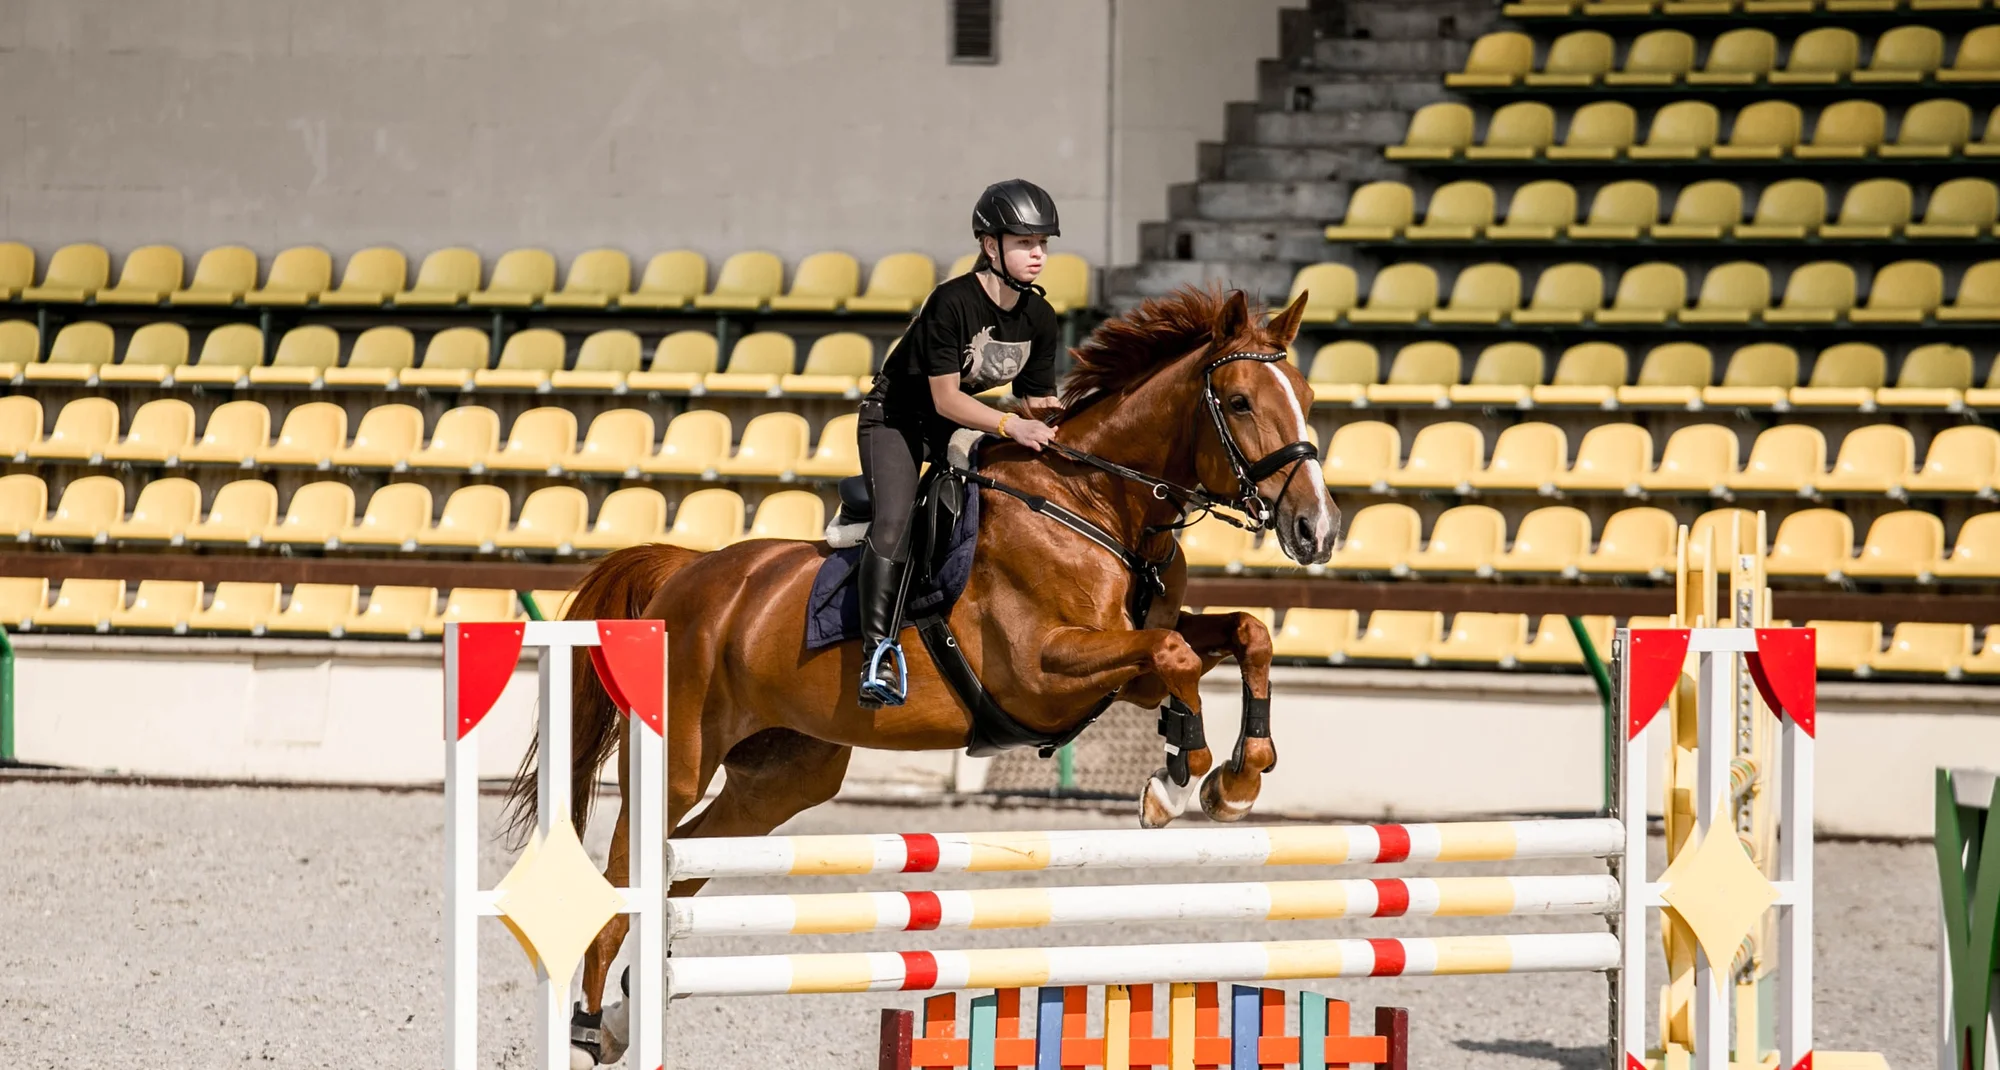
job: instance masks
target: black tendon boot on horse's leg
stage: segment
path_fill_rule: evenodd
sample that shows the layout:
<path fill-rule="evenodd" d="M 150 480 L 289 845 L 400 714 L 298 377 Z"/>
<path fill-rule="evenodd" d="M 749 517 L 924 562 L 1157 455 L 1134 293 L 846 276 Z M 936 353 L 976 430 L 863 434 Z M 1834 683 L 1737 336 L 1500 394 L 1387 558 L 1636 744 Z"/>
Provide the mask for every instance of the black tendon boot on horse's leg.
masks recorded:
<path fill-rule="evenodd" d="M 862 708 L 902 705 L 906 697 L 907 678 L 906 663 L 898 640 L 909 569 L 906 548 L 899 546 L 893 558 L 879 554 L 872 539 L 863 544 L 857 579 L 860 607 L 863 658 L 859 695 Z"/>

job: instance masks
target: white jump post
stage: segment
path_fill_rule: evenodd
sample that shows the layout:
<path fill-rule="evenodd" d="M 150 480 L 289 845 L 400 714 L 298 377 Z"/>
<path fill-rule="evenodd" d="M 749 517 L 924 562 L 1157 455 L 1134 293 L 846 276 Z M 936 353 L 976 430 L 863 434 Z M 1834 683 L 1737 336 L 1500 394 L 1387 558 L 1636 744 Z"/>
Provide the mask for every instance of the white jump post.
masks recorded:
<path fill-rule="evenodd" d="M 499 917 L 514 932 L 535 965 L 539 983 L 538 1014 L 543 1070 L 567 1070 L 570 1064 L 569 987 L 584 949 L 612 915 L 632 915 L 630 1065 L 651 1070 L 663 1063 L 666 937 L 664 746 L 665 636 L 659 621 L 535 621 L 520 624 L 448 624 L 444 635 L 447 887 L 445 905 L 447 977 L 446 1067 L 450 1070 L 473 1070 L 477 1065 L 478 917 Z M 524 646 L 539 649 L 538 790 L 536 833 L 506 877 L 491 890 L 479 884 L 478 727 L 511 679 Z M 625 779 L 632 808 L 630 866 L 625 889 L 615 888 L 589 863 L 570 820 L 573 654 L 589 648 L 593 666 L 618 709 L 632 720 Z"/>

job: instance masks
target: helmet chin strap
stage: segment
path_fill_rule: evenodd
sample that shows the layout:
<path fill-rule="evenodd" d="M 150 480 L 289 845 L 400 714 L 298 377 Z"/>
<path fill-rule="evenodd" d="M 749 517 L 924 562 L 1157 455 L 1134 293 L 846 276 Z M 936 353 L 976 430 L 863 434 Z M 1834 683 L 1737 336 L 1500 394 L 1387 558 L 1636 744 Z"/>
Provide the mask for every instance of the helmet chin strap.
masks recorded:
<path fill-rule="evenodd" d="M 993 257 L 983 255 L 983 244 L 981 261 L 979 268 L 997 276 L 1009 287 L 1022 294 L 1032 293 L 1045 296 L 1045 291 L 1038 285 L 1032 282 L 1022 282 L 1013 277 L 1004 263 L 1004 240 L 1001 236 L 995 235 L 996 248 L 1000 249 L 1001 257 L 996 267 Z"/>

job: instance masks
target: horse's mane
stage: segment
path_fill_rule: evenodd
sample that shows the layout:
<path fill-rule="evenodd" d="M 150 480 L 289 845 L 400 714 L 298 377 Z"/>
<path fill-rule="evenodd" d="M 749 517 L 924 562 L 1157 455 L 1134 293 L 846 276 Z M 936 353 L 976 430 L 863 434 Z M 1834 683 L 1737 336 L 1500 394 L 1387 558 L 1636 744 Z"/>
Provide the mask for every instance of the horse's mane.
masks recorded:
<path fill-rule="evenodd" d="M 1231 295 L 1229 290 L 1184 286 L 1164 297 L 1148 298 L 1137 307 L 1101 323 L 1084 343 L 1072 350 L 1073 366 L 1063 382 L 1062 401 L 1070 409 L 1086 398 L 1096 399 L 1123 392 L 1144 382 L 1156 372 L 1213 341 L 1230 342 L 1234 339 L 1211 340 L 1214 324 Z M 1249 327 L 1242 333 L 1254 343 L 1270 344 L 1261 326 L 1264 309 L 1254 301 L 1250 305 Z"/>

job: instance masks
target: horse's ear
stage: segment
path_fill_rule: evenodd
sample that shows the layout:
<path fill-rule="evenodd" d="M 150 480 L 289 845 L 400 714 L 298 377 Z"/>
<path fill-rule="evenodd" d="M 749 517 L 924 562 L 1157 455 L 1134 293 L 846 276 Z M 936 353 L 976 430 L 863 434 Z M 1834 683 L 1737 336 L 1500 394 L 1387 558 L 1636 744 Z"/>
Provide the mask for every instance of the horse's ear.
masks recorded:
<path fill-rule="evenodd" d="M 1212 339 L 1218 343 L 1236 338 L 1246 330 L 1250 322 L 1250 315 L 1246 296 L 1242 290 L 1231 290 L 1212 326 Z"/>
<path fill-rule="evenodd" d="M 1289 346 L 1296 337 L 1308 301 L 1309 291 L 1301 291 L 1289 306 L 1272 319 L 1267 327 L 1268 332 L 1279 347 Z"/>

